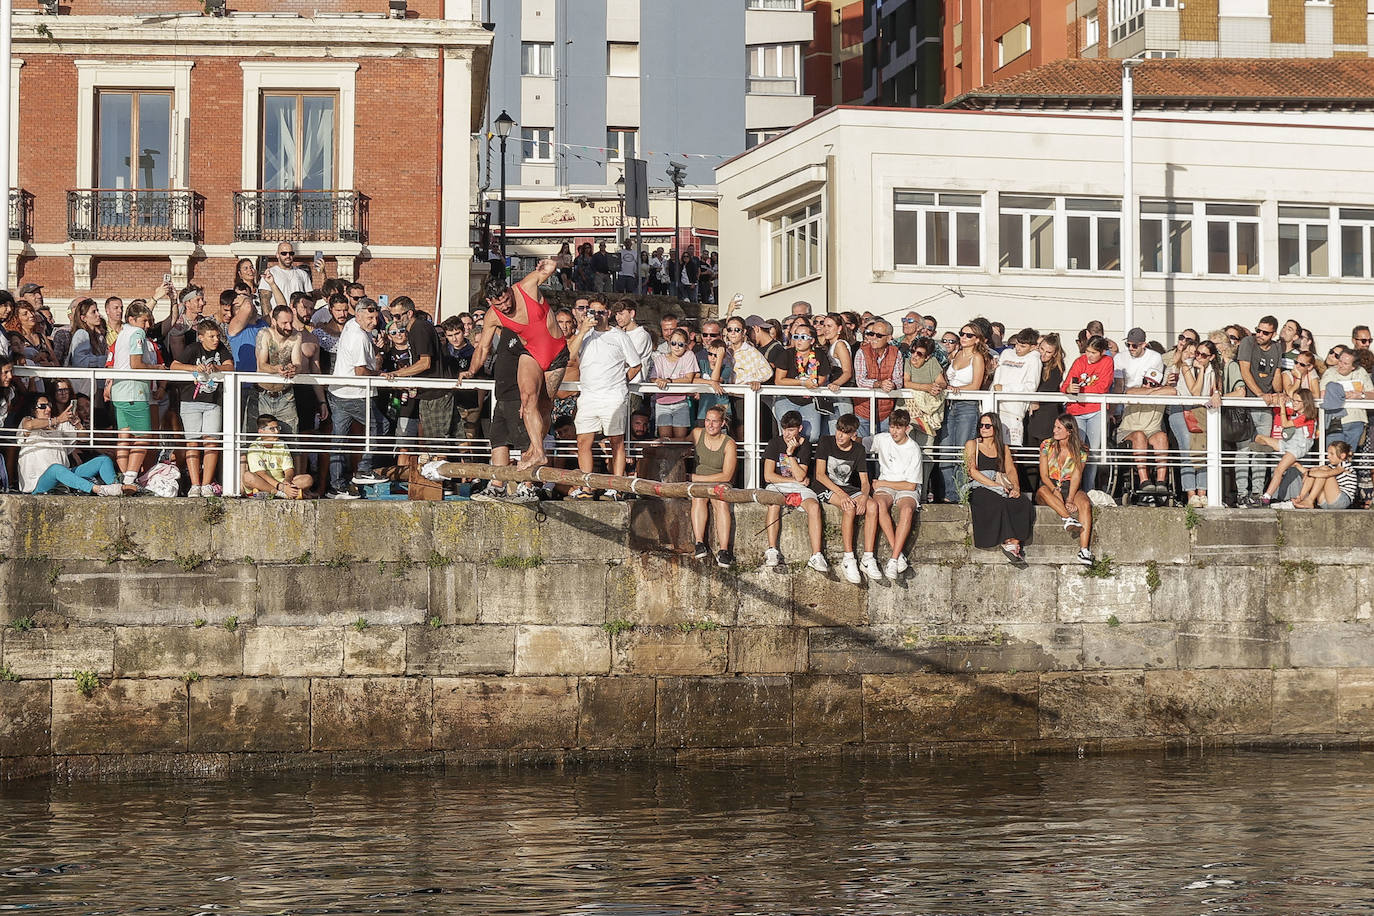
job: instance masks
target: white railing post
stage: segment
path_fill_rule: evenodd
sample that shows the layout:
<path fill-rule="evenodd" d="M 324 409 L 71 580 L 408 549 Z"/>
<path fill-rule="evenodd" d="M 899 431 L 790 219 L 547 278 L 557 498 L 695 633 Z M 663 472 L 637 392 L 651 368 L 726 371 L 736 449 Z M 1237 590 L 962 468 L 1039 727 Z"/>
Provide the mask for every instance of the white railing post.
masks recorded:
<path fill-rule="evenodd" d="M 1207 415 L 1206 436 L 1206 457 L 1208 485 L 1207 490 L 1207 507 L 1218 508 L 1223 505 L 1222 450 L 1221 423 L 1221 407 L 1206 406 Z"/>
<path fill-rule="evenodd" d="M 223 478 L 223 495 L 228 496 L 238 496 L 241 487 L 238 440 L 242 419 L 240 415 L 242 408 L 241 386 L 238 381 L 236 372 L 224 373 L 224 380 L 221 384 L 223 395 L 223 407 L 222 456 L 221 463 Z"/>
<path fill-rule="evenodd" d="M 744 447 L 746 464 L 744 478 L 745 488 L 756 488 L 758 484 L 758 463 L 760 451 L 758 446 L 760 427 L 760 394 L 748 387 L 744 393 L 744 414 L 742 426 L 746 440 Z"/>

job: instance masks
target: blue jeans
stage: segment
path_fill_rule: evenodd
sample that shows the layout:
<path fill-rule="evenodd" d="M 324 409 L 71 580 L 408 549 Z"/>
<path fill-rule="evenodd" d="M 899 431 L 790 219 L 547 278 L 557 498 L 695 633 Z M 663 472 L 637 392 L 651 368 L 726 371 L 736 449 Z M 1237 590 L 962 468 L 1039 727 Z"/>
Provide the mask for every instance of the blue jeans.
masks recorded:
<path fill-rule="evenodd" d="M 1327 444 L 1337 441 L 1344 441 L 1351 447 L 1352 453 L 1357 453 L 1359 449 L 1359 444 L 1366 427 L 1366 422 L 1347 422 L 1343 421 L 1341 431 L 1327 435 Z"/>
<path fill-rule="evenodd" d="M 801 414 L 803 422 L 803 432 L 813 444 L 818 442 L 821 431 L 821 417 L 816 407 L 813 399 L 809 398 L 799 401 L 784 397 L 778 397 L 773 406 L 773 413 L 780 429 L 782 424 L 782 417 L 788 412 L 794 410 Z"/>
<path fill-rule="evenodd" d="M 1093 413 L 1075 416 L 1075 420 L 1079 430 L 1080 437 L 1089 451 L 1089 460 L 1084 469 L 1081 488 L 1085 493 L 1094 489 L 1097 468 L 1093 461 L 1103 445 L 1102 414 L 1100 410 Z"/>
<path fill-rule="evenodd" d="M 119 478 L 113 461 L 107 455 L 100 455 L 95 458 L 75 468 L 70 469 L 65 466 L 57 464 L 51 465 L 40 477 L 32 492 L 38 494 L 50 492 L 56 485 L 60 484 L 72 490 L 90 494 L 93 489 L 93 481 L 97 478 L 104 484 L 113 483 Z"/>
<path fill-rule="evenodd" d="M 348 461 L 345 451 L 353 445 L 347 438 L 352 422 L 356 421 L 366 429 L 370 418 L 371 430 L 374 437 L 381 436 L 386 428 L 382 417 L 368 398 L 339 398 L 331 391 L 327 395 L 334 432 L 330 462 L 330 485 L 335 491 L 344 489 L 349 484 Z M 366 473 L 372 470 L 374 457 L 370 454 L 364 453 L 359 460 L 358 473 Z"/>
<path fill-rule="evenodd" d="M 1208 489 L 1208 476 L 1206 466 L 1198 467 L 1193 464 L 1195 457 L 1185 454 L 1190 448 L 1192 434 L 1188 431 L 1183 408 L 1171 408 L 1166 412 L 1169 426 L 1177 444 L 1181 459 L 1180 474 L 1181 487 L 1183 491 L 1204 490 Z"/>
<path fill-rule="evenodd" d="M 889 422 L 885 419 L 879 422 L 876 430 L 871 430 L 870 423 L 870 418 L 858 416 L 859 426 L 857 435 L 860 439 L 867 438 L 871 432 L 874 433 L 887 431 L 889 427 Z M 931 466 L 929 461 L 923 461 L 925 469 L 924 473 L 928 481 Z M 911 434 L 913 437 L 917 434 L 914 424 L 911 429 Z"/>
<path fill-rule="evenodd" d="M 976 401 L 950 401 L 937 441 L 938 446 L 955 448 L 959 451 L 954 458 L 940 461 L 941 476 L 944 486 L 944 496 L 946 500 L 957 502 L 960 498 L 958 474 L 964 467 L 962 448 L 976 433 L 980 404 Z"/>
<path fill-rule="evenodd" d="M 839 417 L 853 412 L 853 401 L 847 398 L 829 399 L 832 405 L 829 409 L 829 415 L 821 415 L 823 431 L 826 435 L 834 435 L 836 430 L 835 425 Z M 865 421 L 860 418 L 861 430 Z"/>
<path fill-rule="evenodd" d="M 1276 454 L 1267 450 L 1257 451 L 1247 447 L 1252 443 L 1239 443 L 1237 449 L 1235 474 L 1236 482 L 1236 491 L 1238 499 L 1251 495 L 1259 495 L 1263 493 L 1271 457 Z M 1273 409 L 1266 407 L 1250 408 L 1250 414 L 1255 427 L 1256 435 L 1267 436 L 1271 433 L 1273 421 Z"/>

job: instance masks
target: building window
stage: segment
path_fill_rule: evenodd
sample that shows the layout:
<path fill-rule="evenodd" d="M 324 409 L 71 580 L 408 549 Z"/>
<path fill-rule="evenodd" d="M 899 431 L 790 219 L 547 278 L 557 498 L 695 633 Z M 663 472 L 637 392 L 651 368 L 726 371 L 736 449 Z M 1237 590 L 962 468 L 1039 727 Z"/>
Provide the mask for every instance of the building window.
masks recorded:
<path fill-rule="evenodd" d="M 1222 16 L 1269 17 L 1269 0 L 1219 0 L 1218 14 Z"/>
<path fill-rule="evenodd" d="M 999 68 L 1029 52 L 1031 45 L 1031 32 L 1029 22 L 1023 22 L 1013 27 L 997 39 L 998 57 Z"/>
<path fill-rule="evenodd" d="M 1067 267 L 1071 270 L 1115 271 L 1121 268 L 1120 212 L 1122 203 L 1117 199 L 1068 197 L 1063 201 L 1066 214 L 1066 245 Z"/>
<path fill-rule="evenodd" d="M 1143 54 L 1143 59 L 1172 59 L 1180 57 L 1178 50 L 1156 49 L 1154 50 L 1146 50 Z"/>
<path fill-rule="evenodd" d="M 639 61 L 639 47 L 638 43 L 608 42 L 607 47 L 607 75 L 614 77 L 638 77 L 640 72 Z"/>
<path fill-rule="evenodd" d="M 1147 201 L 1140 201 L 1140 252 L 1142 272 L 1149 274 L 1191 274 L 1193 270 L 1193 235 L 1192 231 L 1194 207 L 1193 203 L 1178 203 L 1170 201 Z"/>
<path fill-rule="evenodd" d="M 1144 27 L 1144 11 L 1148 0 L 1110 0 L 1109 6 L 1110 44 L 1115 44 Z"/>
<path fill-rule="evenodd" d="M 1341 257 L 1341 273 L 1342 277 L 1365 278 L 1372 276 L 1370 258 L 1371 253 L 1374 249 L 1371 245 L 1371 233 L 1374 233 L 1374 210 L 1366 209 L 1343 208 L 1339 209 Z"/>
<path fill-rule="evenodd" d="M 894 264 L 898 267 L 981 267 L 981 193 L 943 193 L 927 191 L 895 191 L 894 196 Z"/>
<path fill-rule="evenodd" d="M 105 189 L 165 189 L 170 187 L 170 163 L 172 147 L 172 94 L 168 92 L 102 91 L 97 92 L 96 166 L 98 187 Z"/>
<path fill-rule="evenodd" d="M 746 131 L 745 148 L 749 149 L 768 141 L 782 134 L 786 130 L 783 128 L 771 129 L 751 131 Z"/>
<path fill-rule="evenodd" d="M 746 5 L 746 9 L 764 10 L 773 10 L 798 11 L 802 9 L 801 0 L 747 0 Z"/>
<path fill-rule="evenodd" d="M 552 139 L 552 128 L 532 128 L 526 127 L 521 129 L 522 153 L 523 160 L 527 162 L 553 162 Z"/>
<path fill-rule="evenodd" d="M 612 128 L 607 130 L 607 137 L 606 146 L 608 150 L 608 161 L 622 162 L 636 157 L 636 149 L 637 129 Z"/>
<path fill-rule="evenodd" d="M 1099 21 L 1096 13 L 1084 19 L 1082 47 L 1085 48 L 1096 45 L 1099 39 Z"/>
<path fill-rule="evenodd" d="M 1212 275 L 1249 276 L 1260 274 L 1259 247 L 1259 206 L 1247 204 L 1206 204 L 1207 274 Z"/>
<path fill-rule="evenodd" d="M 326 190 L 335 188 L 336 136 L 336 96 L 332 94 L 280 93 L 263 93 L 261 109 L 263 120 L 261 134 L 261 187 L 265 189 Z"/>
<path fill-rule="evenodd" d="M 527 76 L 553 77 L 553 43 L 541 42 L 521 42 L 521 74 Z"/>
<path fill-rule="evenodd" d="M 800 85 L 797 77 L 800 67 L 800 44 L 780 44 L 776 45 L 751 45 L 746 48 L 747 72 L 747 92 L 755 94 L 784 95 L 800 95 Z"/>
<path fill-rule="evenodd" d="M 1305 206 L 1279 205 L 1278 241 L 1279 276 L 1312 277 L 1329 277 L 1331 268 L 1331 208 L 1323 206 Z"/>
<path fill-rule="evenodd" d="M 1054 268 L 1054 225 L 1057 201 L 1054 197 L 1014 195 L 1001 195 L 999 206 L 1000 256 L 999 263 L 1002 269 L 1028 269 L 1049 270 Z"/>
<path fill-rule="evenodd" d="M 822 210 L 820 202 L 816 201 L 788 213 L 770 222 L 771 286 L 777 287 L 819 275 L 821 267 L 822 229 Z"/>

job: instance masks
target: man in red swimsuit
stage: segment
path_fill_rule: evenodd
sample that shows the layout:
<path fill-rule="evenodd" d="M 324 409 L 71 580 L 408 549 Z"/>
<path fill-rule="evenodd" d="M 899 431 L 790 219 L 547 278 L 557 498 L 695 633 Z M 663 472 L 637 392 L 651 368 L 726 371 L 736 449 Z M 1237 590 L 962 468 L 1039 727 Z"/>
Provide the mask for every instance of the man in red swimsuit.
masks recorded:
<path fill-rule="evenodd" d="M 518 361 L 518 382 L 521 399 L 521 415 L 530 438 L 530 447 L 524 451 L 518 466 L 523 469 L 533 469 L 549 463 L 542 446 L 550 423 L 553 393 L 558 390 L 569 362 L 568 348 L 552 311 L 538 289 L 558 268 L 557 259 L 547 258 L 540 261 L 533 271 L 512 287 L 499 278 L 488 280 L 484 294 L 488 307 L 482 333 L 471 360 L 472 372 L 479 370 L 491 352 L 493 339 L 498 329 L 505 329 L 516 335 L 523 350 Z"/>

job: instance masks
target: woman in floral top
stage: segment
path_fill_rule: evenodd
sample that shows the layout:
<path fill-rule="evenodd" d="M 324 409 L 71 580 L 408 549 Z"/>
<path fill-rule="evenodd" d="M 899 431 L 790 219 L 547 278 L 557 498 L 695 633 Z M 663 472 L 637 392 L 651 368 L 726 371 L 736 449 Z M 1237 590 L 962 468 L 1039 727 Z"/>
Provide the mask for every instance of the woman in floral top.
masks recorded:
<path fill-rule="evenodd" d="M 824 350 L 815 349 L 817 336 L 813 326 L 804 321 L 793 322 L 790 334 L 790 347 L 782 351 L 774 363 L 775 373 L 774 383 L 783 386 L 797 386 L 812 390 L 824 388 L 830 372 L 830 361 Z M 813 443 L 818 441 L 820 433 L 820 415 L 811 396 L 797 398 L 779 397 L 774 404 L 774 412 L 780 423 L 783 415 L 794 409 L 802 415 L 804 432 Z"/>

